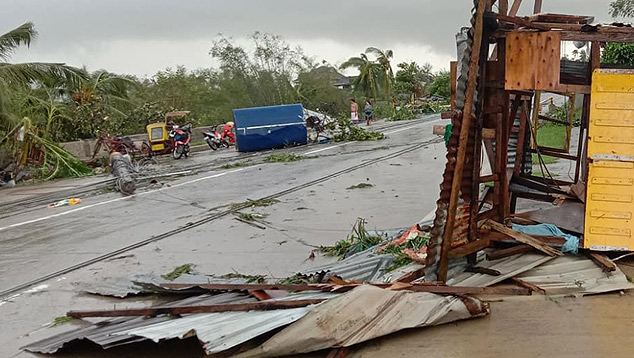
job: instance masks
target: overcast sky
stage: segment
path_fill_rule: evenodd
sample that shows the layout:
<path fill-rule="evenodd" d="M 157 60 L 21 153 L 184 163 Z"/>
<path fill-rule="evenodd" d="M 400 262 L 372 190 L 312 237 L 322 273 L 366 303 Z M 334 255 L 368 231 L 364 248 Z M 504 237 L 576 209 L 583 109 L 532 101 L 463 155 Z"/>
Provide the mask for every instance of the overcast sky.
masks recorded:
<path fill-rule="evenodd" d="M 30 49 L 20 50 L 11 61 L 36 61 L 63 62 L 76 66 L 86 66 L 89 70 L 106 69 L 113 72 L 149 76 L 162 69 L 182 64 L 190 69 L 213 66 L 213 61 L 208 53 L 213 39 L 219 33 L 241 40 L 254 31 L 269 32 L 283 36 L 288 43 L 301 46 L 307 54 L 319 61 L 325 60 L 335 65 L 371 46 L 394 50 L 395 63 L 414 60 L 420 63 L 430 62 L 435 69 L 448 68 L 447 62 L 455 56 L 454 36 L 461 26 L 468 25 L 472 0 L 310 0 L 21 0 L 2 0 L 0 7 L 0 32 L 5 32 L 27 21 L 33 22 L 40 34 Z M 548 12 L 594 15 L 597 20 L 608 20 L 608 0 L 544 0 L 543 11 Z M 532 0 L 525 0 L 519 14 L 527 14 L 532 11 Z"/>

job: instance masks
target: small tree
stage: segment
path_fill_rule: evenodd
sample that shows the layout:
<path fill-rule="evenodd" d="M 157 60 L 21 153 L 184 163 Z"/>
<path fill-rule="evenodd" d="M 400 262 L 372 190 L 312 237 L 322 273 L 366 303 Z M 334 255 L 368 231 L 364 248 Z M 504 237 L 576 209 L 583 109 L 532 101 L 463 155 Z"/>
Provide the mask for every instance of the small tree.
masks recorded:
<path fill-rule="evenodd" d="M 430 93 L 439 96 L 447 98 L 451 96 L 451 75 L 449 71 L 442 71 L 437 74 L 435 79 L 429 89 Z"/>
<path fill-rule="evenodd" d="M 433 76 L 431 72 L 432 67 L 429 63 L 425 64 L 421 67 L 415 62 L 406 63 L 404 62 L 398 64 L 399 69 L 396 74 L 395 81 L 395 89 L 398 94 L 406 94 L 408 98 L 422 96 L 429 85 L 433 80 Z"/>
<path fill-rule="evenodd" d="M 610 5 L 610 15 L 613 17 L 634 17 L 634 0 L 614 0 Z"/>

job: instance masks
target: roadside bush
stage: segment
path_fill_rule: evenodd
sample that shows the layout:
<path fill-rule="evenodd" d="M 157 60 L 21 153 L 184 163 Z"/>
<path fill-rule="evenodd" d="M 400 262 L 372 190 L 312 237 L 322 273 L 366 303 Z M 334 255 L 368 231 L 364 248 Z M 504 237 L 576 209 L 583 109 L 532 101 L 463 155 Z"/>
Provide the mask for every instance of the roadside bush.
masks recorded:
<path fill-rule="evenodd" d="M 397 121 L 410 120 L 414 119 L 414 114 L 412 110 L 407 106 L 401 106 L 394 114 L 389 120 L 393 121 Z"/>
<path fill-rule="evenodd" d="M 393 114 L 393 106 L 389 103 L 382 103 L 380 104 L 376 104 L 373 108 L 373 117 L 376 119 L 389 119 Z"/>

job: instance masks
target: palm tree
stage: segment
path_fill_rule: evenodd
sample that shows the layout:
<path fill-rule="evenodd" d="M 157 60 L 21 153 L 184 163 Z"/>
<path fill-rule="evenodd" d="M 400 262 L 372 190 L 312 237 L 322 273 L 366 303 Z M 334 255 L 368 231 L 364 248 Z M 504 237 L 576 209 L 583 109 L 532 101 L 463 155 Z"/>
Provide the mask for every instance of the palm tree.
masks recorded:
<path fill-rule="evenodd" d="M 393 84 L 394 80 L 394 76 L 390 60 L 393 58 L 393 50 L 381 50 L 375 47 L 368 47 L 365 52 L 368 54 L 372 54 L 376 56 L 377 60 L 381 67 L 383 72 L 383 85 L 386 92 L 387 99 L 391 101 L 391 91 Z"/>
<path fill-rule="evenodd" d="M 35 83 L 39 83 L 54 80 L 77 84 L 82 80 L 82 76 L 77 69 L 60 63 L 44 63 L 40 62 L 20 63 L 12 63 L 6 62 L 15 50 L 23 45 L 29 47 L 31 43 L 37 36 L 33 23 L 28 22 L 0 36 L 0 122 L 8 129 L 10 125 L 11 113 L 8 107 L 8 91 L 12 86 L 27 87 Z"/>
<path fill-rule="evenodd" d="M 375 100 L 377 96 L 378 86 L 383 72 L 382 67 L 379 63 L 369 60 L 366 54 L 362 53 L 359 57 L 352 57 L 340 65 L 340 69 L 355 68 L 359 70 L 359 75 L 354 79 L 352 83 L 356 91 L 357 90 L 361 90 L 365 93 L 366 97 L 370 97 L 370 93 Z"/>

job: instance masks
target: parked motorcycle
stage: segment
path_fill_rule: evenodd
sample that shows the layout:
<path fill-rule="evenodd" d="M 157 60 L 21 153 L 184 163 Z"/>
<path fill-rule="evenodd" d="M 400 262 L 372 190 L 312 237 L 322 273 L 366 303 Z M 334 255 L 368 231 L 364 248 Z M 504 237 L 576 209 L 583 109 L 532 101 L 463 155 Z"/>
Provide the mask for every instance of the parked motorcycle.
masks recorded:
<path fill-rule="evenodd" d="M 172 150 L 172 154 L 174 159 L 179 159 L 183 156 L 188 157 L 190 150 L 191 128 L 191 124 L 187 124 L 182 127 L 175 125 L 173 126 L 171 132 L 170 130 L 169 136 L 173 143 Z"/>
<path fill-rule="evenodd" d="M 224 147 L 228 148 L 231 144 L 217 131 L 213 131 L 215 132 L 204 132 L 205 139 L 204 139 L 210 148 L 215 151 L 216 150 L 222 147 Z"/>

